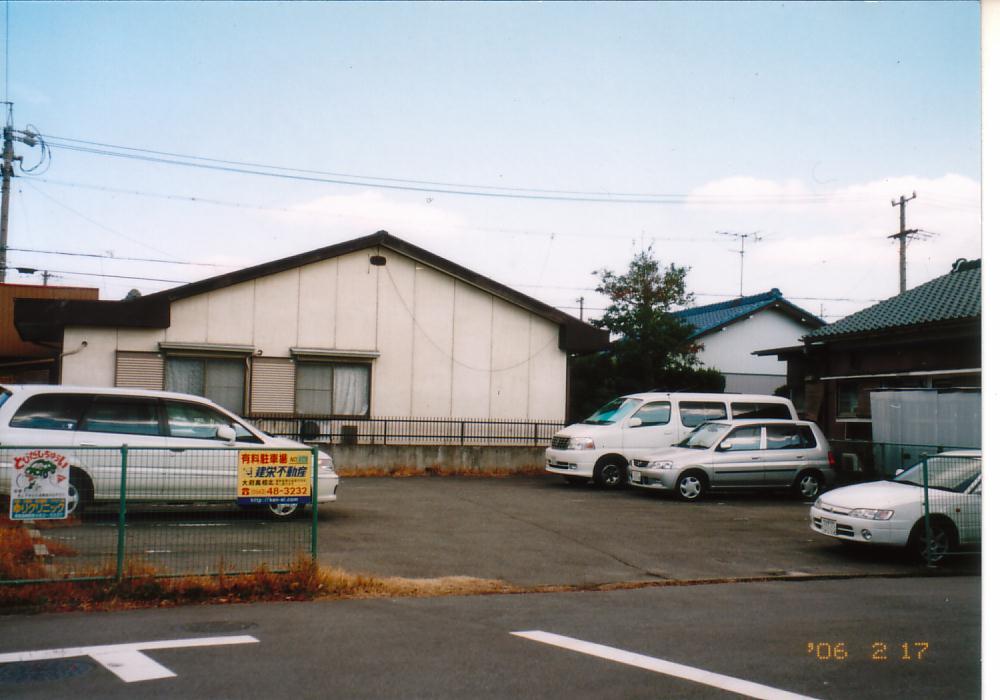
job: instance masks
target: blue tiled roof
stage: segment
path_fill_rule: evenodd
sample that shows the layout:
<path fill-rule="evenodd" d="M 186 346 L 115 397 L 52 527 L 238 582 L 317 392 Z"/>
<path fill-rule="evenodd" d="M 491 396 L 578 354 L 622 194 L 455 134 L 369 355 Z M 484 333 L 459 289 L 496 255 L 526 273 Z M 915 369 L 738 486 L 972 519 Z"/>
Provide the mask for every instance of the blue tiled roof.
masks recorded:
<path fill-rule="evenodd" d="M 806 341 L 831 337 L 888 330 L 931 323 L 981 318 L 981 260 L 956 262 L 953 271 L 824 327 L 816 329 L 805 336 Z"/>
<path fill-rule="evenodd" d="M 717 303 L 685 309 L 674 313 L 675 316 L 693 325 L 694 329 L 690 337 L 695 338 L 732 323 L 759 310 L 776 305 L 804 320 L 809 326 L 824 326 L 824 321 L 786 300 L 776 287 L 767 292 Z"/>

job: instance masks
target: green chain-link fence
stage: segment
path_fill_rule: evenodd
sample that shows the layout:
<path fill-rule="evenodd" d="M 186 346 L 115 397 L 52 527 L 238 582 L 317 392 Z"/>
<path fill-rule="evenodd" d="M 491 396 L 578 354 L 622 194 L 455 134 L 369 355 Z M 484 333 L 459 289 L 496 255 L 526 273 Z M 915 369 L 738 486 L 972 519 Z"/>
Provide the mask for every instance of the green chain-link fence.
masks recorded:
<path fill-rule="evenodd" d="M 909 470 L 899 475 L 896 479 L 917 484 L 923 488 L 922 519 L 917 545 L 922 556 L 929 566 L 957 554 L 981 551 L 982 493 L 981 456 L 935 455 L 925 458 Z"/>
<path fill-rule="evenodd" d="M 6 528 L 15 533 L 23 550 L 28 536 L 35 556 L 29 565 L 0 572 L 0 583 L 117 578 L 134 575 L 170 576 L 287 571 L 297 559 L 316 555 L 318 506 L 334 498 L 338 477 L 319 462 L 317 449 L 232 448 L 180 449 L 145 447 L 98 448 L 76 447 L 4 447 L 0 448 L 0 490 L 10 497 L 4 501 Z M 8 549 L 16 538 L 6 537 Z"/>

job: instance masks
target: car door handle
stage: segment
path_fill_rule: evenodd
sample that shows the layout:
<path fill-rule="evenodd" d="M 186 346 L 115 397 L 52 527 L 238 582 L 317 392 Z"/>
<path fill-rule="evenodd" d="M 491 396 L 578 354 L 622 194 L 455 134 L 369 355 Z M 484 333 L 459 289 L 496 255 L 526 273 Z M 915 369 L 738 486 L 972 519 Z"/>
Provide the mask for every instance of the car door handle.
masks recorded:
<path fill-rule="evenodd" d="M 761 457 L 759 456 L 752 456 L 751 459 L 752 461 L 756 461 L 761 459 Z"/>
<path fill-rule="evenodd" d="M 803 455 L 800 455 L 796 456 L 797 461 L 798 460 L 802 460 L 805 459 L 805 456 Z"/>

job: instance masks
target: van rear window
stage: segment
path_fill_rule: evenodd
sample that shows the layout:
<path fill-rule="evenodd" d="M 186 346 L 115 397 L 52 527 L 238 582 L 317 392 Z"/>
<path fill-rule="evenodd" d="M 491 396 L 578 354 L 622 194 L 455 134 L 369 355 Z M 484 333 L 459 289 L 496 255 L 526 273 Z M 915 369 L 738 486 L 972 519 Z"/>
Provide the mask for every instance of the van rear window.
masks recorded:
<path fill-rule="evenodd" d="M 682 424 L 686 427 L 696 427 L 705 421 L 716 420 L 723 420 L 727 418 L 726 407 L 724 403 L 720 402 L 695 402 L 681 401 L 679 404 L 679 410 Z"/>
<path fill-rule="evenodd" d="M 791 419 L 792 416 L 787 404 L 782 403 L 760 402 L 733 402 L 731 406 L 733 419 Z"/>
<path fill-rule="evenodd" d="M 39 394 L 30 397 L 19 407 L 9 423 L 10 427 L 19 428 L 57 430 L 76 430 L 83 412 L 91 400 L 92 396 L 77 394 Z"/>

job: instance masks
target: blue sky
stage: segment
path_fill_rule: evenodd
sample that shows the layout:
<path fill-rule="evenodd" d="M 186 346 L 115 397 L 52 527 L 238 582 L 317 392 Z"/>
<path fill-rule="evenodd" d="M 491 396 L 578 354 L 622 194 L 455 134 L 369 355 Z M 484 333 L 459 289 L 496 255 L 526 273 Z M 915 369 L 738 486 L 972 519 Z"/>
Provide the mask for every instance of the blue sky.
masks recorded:
<path fill-rule="evenodd" d="M 447 4 L 11 3 L 8 98 L 15 103 L 14 126 L 34 125 L 45 135 L 200 156 L 361 175 L 495 187 L 678 195 L 670 205 L 487 198 L 278 180 L 77 153 L 56 146 L 46 174 L 16 181 L 9 246 L 212 263 L 219 267 L 151 264 L 11 252 L 12 265 L 188 281 L 384 229 L 556 306 L 569 307 L 582 294 L 591 316 L 600 312 L 591 271 L 606 266 L 622 270 L 637 249 L 651 243 L 662 260 L 690 266 L 689 285 L 703 304 L 739 294 L 739 257 L 719 231 L 759 232 L 763 240 L 748 246 L 744 274 L 747 295 L 776 287 L 805 308 L 833 319 L 897 292 L 893 197 L 916 190 L 919 198 L 908 206 L 908 225 L 937 234 L 910 246 L 910 287 L 944 273 L 955 257 L 979 257 L 980 92 L 978 3 L 531 3 Z M 103 298 L 121 298 L 132 286 L 149 293 L 172 283 L 62 274 L 56 283 L 100 286 Z M 39 149 L 18 148 L 29 165 Z"/>

